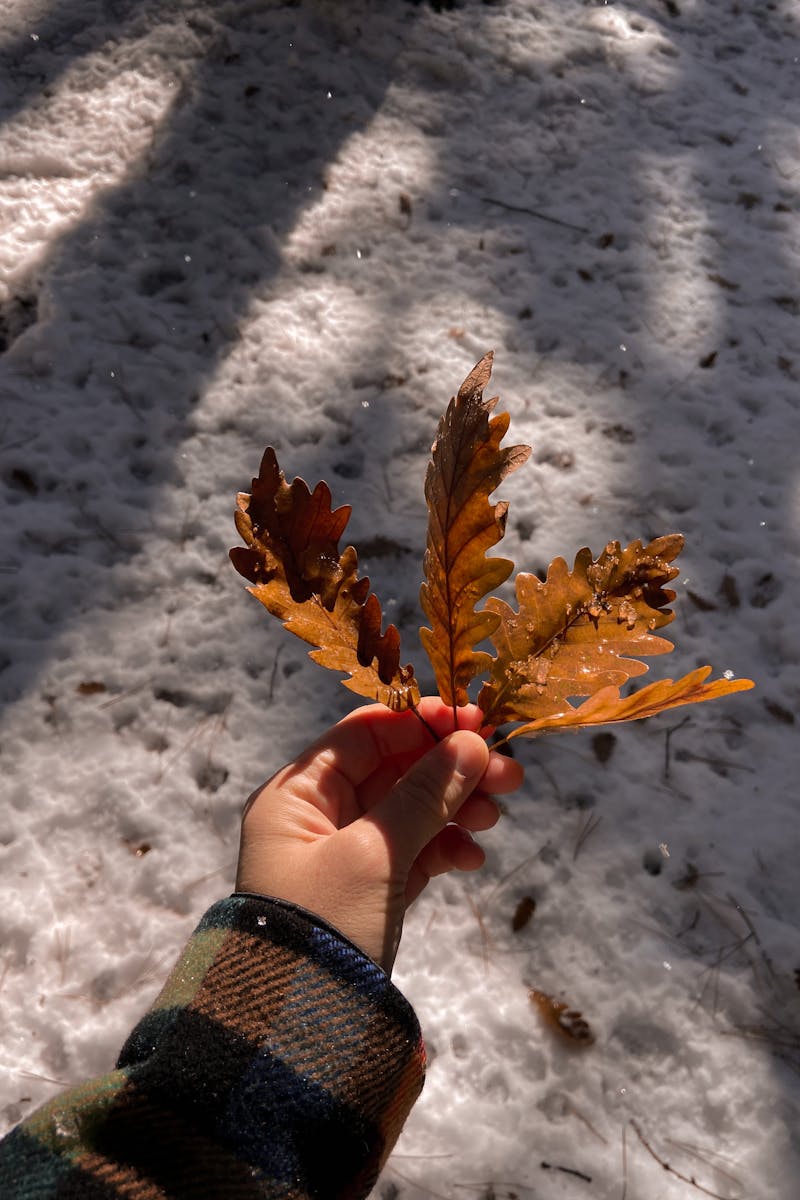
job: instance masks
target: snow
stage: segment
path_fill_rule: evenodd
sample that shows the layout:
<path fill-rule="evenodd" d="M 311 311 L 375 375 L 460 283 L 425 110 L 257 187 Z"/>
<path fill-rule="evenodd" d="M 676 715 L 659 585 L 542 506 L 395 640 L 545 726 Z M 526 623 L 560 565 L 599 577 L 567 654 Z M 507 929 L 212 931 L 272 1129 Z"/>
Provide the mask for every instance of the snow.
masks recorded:
<path fill-rule="evenodd" d="M 798 583 L 798 79 L 797 2 L 465 3 L 449 12 L 406 3 L 100 0 L 6 0 L 0 34 L 0 504 L 0 757 L 3 782 L 0 806 L 0 1116 L 7 1129 L 63 1085 L 107 1069 L 204 908 L 232 886 L 240 808 L 252 788 L 350 707 L 353 697 L 250 599 L 228 562 L 234 500 L 272 443 L 288 476 L 329 480 L 336 502 L 354 505 L 349 534 L 420 675 L 418 587 L 426 518 L 421 484 L 438 415 L 477 358 L 495 348 L 494 389 L 513 418 L 508 442 L 531 442 L 534 461 L 501 486 L 512 507 L 503 552 L 531 571 L 579 548 L 681 530 L 686 535 L 671 657 L 654 661 L 649 680 L 704 664 L 756 679 L 757 691 L 618 729 L 606 762 L 590 731 L 522 745 L 528 780 L 484 842 L 489 860 L 480 875 L 436 881 L 410 914 L 394 978 L 419 1012 L 432 1060 L 426 1087 L 375 1193 L 391 1197 L 686 1198 L 697 1194 L 789 1200 L 800 1168 L 800 1066 L 796 711 L 800 697 L 800 648 L 792 602 Z M 542 1021 L 528 994 L 534 987 L 583 1012 L 595 1042 L 576 1051 Z M 522 896 L 536 899 L 533 919 L 515 934 L 510 919 Z"/>

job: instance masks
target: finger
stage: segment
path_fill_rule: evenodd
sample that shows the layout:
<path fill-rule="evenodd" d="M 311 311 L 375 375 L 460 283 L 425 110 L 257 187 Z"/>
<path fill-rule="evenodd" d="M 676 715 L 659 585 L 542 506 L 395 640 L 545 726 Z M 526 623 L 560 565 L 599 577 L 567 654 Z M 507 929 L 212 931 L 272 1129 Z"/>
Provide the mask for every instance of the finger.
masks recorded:
<path fill-rule="evenodd" d="M 406 903 L 410 904 L 418 897 L 431 878 L 453 870 L 470 871 L 479 869 L 485 863 L 485 853 L 467 832 L 455 825 L 448 825 L 427 845 L 418 857 L 409 874 L 406 890 Z"/>
<path fill-rule="evenodd" d="M 359 784 L 359 800 L 363 811 L 369 811 L 381 797 L 432 745 L 430 740 L 411 753 L 403 752 L 383 760 L 376 770 Z M 524 771 L 519 763 L 507 756 L 492 751 L 487 769 L 481 784 L 481 791 L 493 794 L 504 794 L 516 790 L 521 784 L 524 777 Z M 452 730 L 452 709 L 444 704 L 437 698 L 426 698 L 420 702 L 419 711 L 434 733 L 443 738 Z M 484 738 L 480 711 L 477 706 L 471 705 L 459 710 L 458 714 L 462 727 L 478 731 Z"/>
<path fill-rule="evenodd" d="M 454 823 L 463 829 L 472 832 L 482 832 L 494 827 L 500 817 L 500 809 L 492 798 L 479 791 L 473 793 L 464 803 L 453 818 Z"/>
<path fill-rule="evenodd" d="M 481 738 L 474 732 L 460 731 L 452 734 L 422 757 L 403 777 L 387 795 L 374 806 L 368 817 L 380 830 L 395 860 L 395 870 L 408 870 L 423 849 L 455 815 L 477 786 L 488 765 L 489 752 Z"/>
<path fill-rule="evenodd" d="M 412 766 L 415 760 L 411 759 L 405 762 L 405 756 L 395 760 L 391 760 L 382 765 L 359 789 L 359 803 L 361 812 L 369 812 Z M 474 832 L 487 830 L 496 824 L 501 814 L 498 806 L 491 796 L 484 791 L 485 775 L 478 790 L 468 797 L 453 819 L 457 824 Z M 516 786 L 516 777 L 509 786 L 493 785 L 490 790 L 494 794 L 514 790 L 512 785 Z"/>
<path fill-rule="evenodd" d="M 483 714 L 477 705 L 470 704 L 457 708 L 454 719 L 453 707 L 445 704 L 439 697 L 424 697 L 417 707 L 420 714 L 440 739 L 457 729 L 465 729 L 478 732 L 482 730 Z"/>
<path fill-rule="evenodd" d="M 366 812 L 372 809 L 376 803 L 384 797 L 420 756 L 401 756 L 396 759 L 389 759 L 382 763 L 357 789 L 358 804 L 361 812 Z"/>
<path fill-rule="evenodd" d="M 515 790 L 523 783 L 524 771 L 520 763 L 508 755 L 492 751 L 487 772 L 480 784 L 483 790 L 495 794 L 505 794 Z M 419 703 L 418 710 L 437 735 L 442 738 L 453 730 L 453 710 L 437 697 L 426 697 Z M 491 735 L 493 727 L 483 725 L 483 714 L 477 705 L 469 704 L 457 710 L 457 728 L 479 732 L 484 739 Z"/>
<path fill-rule="evenodd" d="M 298 764 L 302 767 L 322 755 L 344 776 L 353 787 L 357 787 L 378 769 L 386 759 L 402 755 L 419 756 L 429 749 L 433 743 L 431 732 L 412 710 L 396 713 L 381 704 L 359 707 L 329 730 L 304 753 Z"/>
<path fill-rule="evenodd" d="M 300 767 L 324 753 L 339 772 L 356 788 L 380 766 L 385 759 L 405 754 L 415 756 L 423 755 L 432 745 L 432 734 L 443 739 L 453 730 L 453 711 L 437 697 L 426 697 L 420 701 L 417 712 L 410 709 L 397 714 L 381 704 L 364 706 L 355 710 L 326 732 L 299 760 Z M 482 714 L 476 705 L 467 705 L 457 710 L 459 728 L 477 730 L 481 728 Z"/>
<path fill-rule="evenodd" d="M 414 755 L 404 754 L 386 760 L 359 786 L 358 793 L 359 806 L 362 812 L 369 811 L 411 767 L 420 758 L 420 753 Z M 482 794 L 503 795 L 516 790 L 522 783 L 525 774 L 521 765 L 503 755 L 492 753 L 489 760 L 489 765 L 478 787 Z M 489 824 L 481 827 L 488 828 Z"/>
<path fill-rule="evenodd" d="M 506 794 L 515 790 L 522 785 L 524 777 L 524 770 L 521 764 L 515 760 L 498 752 L 492 751 L 490 755 L 489 764 L 481 783 L 482 790 L 494 794 Z"/>

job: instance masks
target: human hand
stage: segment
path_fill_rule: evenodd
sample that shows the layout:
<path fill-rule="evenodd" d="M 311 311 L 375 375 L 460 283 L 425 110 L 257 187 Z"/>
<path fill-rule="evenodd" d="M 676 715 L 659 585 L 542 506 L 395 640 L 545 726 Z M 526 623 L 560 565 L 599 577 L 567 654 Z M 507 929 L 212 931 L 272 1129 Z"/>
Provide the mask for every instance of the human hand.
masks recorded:
<path fill-rule="evenodd" d="M 453 712 L 437 698 L 426 698 L 419 704 L 420 715 L 442 741 L 437 744 L 413 712 L 394 713 L 381 704 L 357 708 L 251 796 L 243 818 L 236 890 L 274 896 L 299 905 L 327 920 L 390 973 L 399 942 L 405 910 L 433 876 L 454 869 L 470 871 L 482 866 L 485 855 L 469 834 L 491 828 L 500 815 L 492 796 L 512 791 L 522 782 L 522 769 L 516 761 L 489 750 L 480 734 L 481 712 L 474 704 L 458 710 L 459 730 L 453 733 Z"/>

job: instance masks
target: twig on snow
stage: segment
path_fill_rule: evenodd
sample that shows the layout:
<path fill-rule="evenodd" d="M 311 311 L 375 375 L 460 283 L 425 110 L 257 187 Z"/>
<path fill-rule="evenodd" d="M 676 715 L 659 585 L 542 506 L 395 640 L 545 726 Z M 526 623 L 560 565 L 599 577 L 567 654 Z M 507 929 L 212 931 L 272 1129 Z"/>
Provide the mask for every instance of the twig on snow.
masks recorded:
<path fill-rule="evenodd" d="M 481 938 L 482 950 L 482 955 L 485 970 L 488 970 L 489 964 L 489 950 L 492 944 L 481 912 L 469 892 L 465 890 L 466 898 L 475 918 L 479 928 Z"/>
<path fill-rule="evenodd" d="M 717 1164 L 713 1159 L 720 1159 L 727 1161 L 722 1154 L 709 1150 L 702 1150 L 692 1144 L 673 1139 L 667 1138 L 667 1142 L 683 1152 L 694 1156 L 730 1181 L 734 1186 L 741 1186 L 741 1181 L 733 1174 Z"/>
<path fill-rule="evenodd" d="M 541 1169 L 546 1170 L 555 1170 L 581 1179 L 590 1183 L 593 1181 L 591 1176 L 577 1169 L 549 1163 L 543 1160 L 540 1164 Z"/>
<path fill-rule="evenodd" d="M 667 1172 L 681 1181 L 690 1185 L 700 1192 L 716 1200 L 733 1200 L 714 1191 L 697 1182 L 693 1176 L 684 1175 L 659 1156 L 647 1140 L 635 1121 L 631 1119 L 630 1124 L 642 1145 L 656 1162 Z"/>
<path fill-rule="evenodd" d="M 686 716 L 674 726 L 668 727 L 665 731 L 665 749 L 664 772 L 664 779 L 665 783 L 669 781 L 670 769 L 670 743 L 672 735 L 686 725 L 692 719 Z"/>
<path fill-rule="evenodd" d="M 592 232 L 588 228 L 571 223 L 529 207 L 515 205 L 487 196 L 481 197 L 482 202 L 494 205 L 508 211 L 529 215 L 539 220 L 585 234 Z"/>
<path fill-rule="evenodd" d="M 573 851 L 573 862 L 577 859 L 578 855 L 588 839 L 598 827 L 602 820 L 602 815 L 589 813 L 586 817 L 579 821 L 578 829 L 576 835 Z"/>

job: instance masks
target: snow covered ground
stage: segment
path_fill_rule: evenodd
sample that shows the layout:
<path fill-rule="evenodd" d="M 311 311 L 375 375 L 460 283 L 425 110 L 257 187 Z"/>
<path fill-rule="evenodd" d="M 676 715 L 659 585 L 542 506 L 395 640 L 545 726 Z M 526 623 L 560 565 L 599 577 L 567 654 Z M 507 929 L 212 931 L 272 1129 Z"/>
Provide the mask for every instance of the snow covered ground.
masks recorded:
<path fill-rule="evenodd" d="M 503 552 L 529 570 L 588 546 L 681 530 L 686 536 L 671 658 L 655 660 L 648 680 L 705 664 L 755 678 L 758 690 L 613 731 L 543 739 L 521 746 L 528 781 L 489 836 L 484 872 L 433 884 L 409 918 L 395 978 L 419 1011 L 432 1059 L 427 1086 L 376 1191 L 384 1199 L 688 1200 L 695 1195 L 791 1200 L 800 1170 L 800 846 L 796 805 L 800 646 L 794 607 L 798 578 L 800 6 L 796 0 L 464 3 L 450 12 L 410 3 L 318 0 L 0 0 L 0 770 L 0 1116 L 6 1129 L 60 1087 L 107 1068 L 205 906 L 231 889 L 240 807 L 253 787 L 352 704 L 352 696 L 247 595 L 228 561 L 235 493 L 249 484 L 265 444 L 274 444 L 287 475 L 329 480 L 336 502 L 354 504 L 349 532 L 420 676 L 418 588 L 426 517 L 421 485 L 436 421 L 453 391 L 486 348 L 496 349 L 494 384 L 512 418 L 511 440 L 531 442 L 534 460 L 501 487 L 512 508 Z M 595 1041 L 576 1051 L 539 1018 L 532 987 L 583 1012 Z M 536 912 L 516 933 L 511 918 L 526 895 Z"/>

